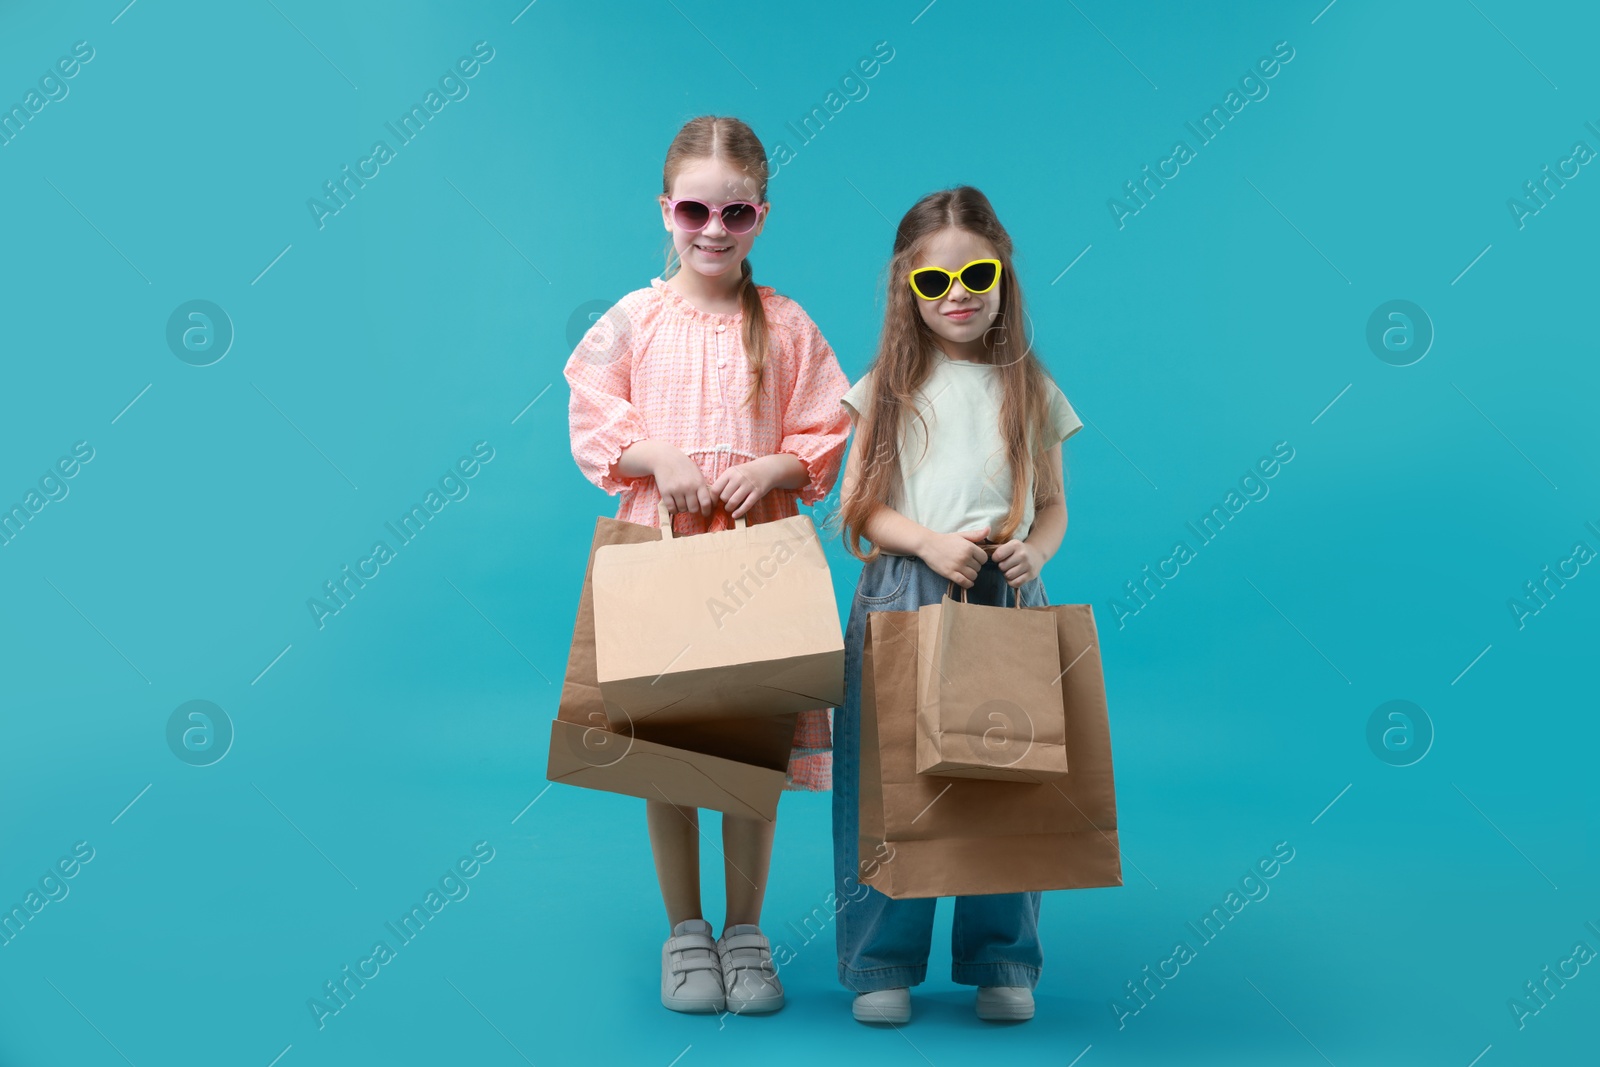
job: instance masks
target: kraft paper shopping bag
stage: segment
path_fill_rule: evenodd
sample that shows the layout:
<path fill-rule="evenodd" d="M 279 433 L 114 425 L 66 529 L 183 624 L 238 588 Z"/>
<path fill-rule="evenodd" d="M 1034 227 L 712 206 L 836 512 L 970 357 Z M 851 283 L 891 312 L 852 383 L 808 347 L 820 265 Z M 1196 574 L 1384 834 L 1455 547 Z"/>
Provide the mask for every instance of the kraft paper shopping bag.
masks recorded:
<path fill-rule="evenodd" d="M 1066 717 L 1066 745 L 1073 758 L 1066 776 L 1040 783 L 941 778 L 916 772 L 918 612 L 881 612 L 868 616 L 862 671 L 858 854 L 861 880 L 895 899 L 1113 886 L 1122 884 L 1109 728 L 1094 620 L 1088 604 L 1051 607 L 1057 621 L 1058 658 L 1068 667 L 1061 679 Z"/>
<path fill-rule="evenodd" d="M 808 516 L 798 516 L 749 526 L 741 518 L 733 530 L 672 537 L 664 507 L 661 540 L 611 544 L 596 549 L 593 575 L 597 677 L 612 724 L 625 720 L 637 726 L 780 715 L 839 705 L 843 700 L 843 641 L 831 579 L 821 545 Z"/>
<path fill-rule="evenodd" d="M 624 720 L 620 729 L 611 727 L 596 677 L 592 581 L 595 553 L 603 545 L 643 543 L 660 539 L 660 531 L 653 527 L 600 517 L 591 546 L 556 720 L 552 723 L 547 771 L 549 781 L 768 820 L 774 819 L 793 742 L 795 715 L 688 726 L 633 726 Z"/>
<path fill-rule="evenodd" d="M 1068 770 L 1056 613 L 1052 608 L 1007 607 L 968 603 L 963 589 L 959 597 L 945 596 L 938 603 L 921 606 L 918 613 L 918 697 L 917 772 L 947 777 L 1040 782 L 1064 776 Z"/>

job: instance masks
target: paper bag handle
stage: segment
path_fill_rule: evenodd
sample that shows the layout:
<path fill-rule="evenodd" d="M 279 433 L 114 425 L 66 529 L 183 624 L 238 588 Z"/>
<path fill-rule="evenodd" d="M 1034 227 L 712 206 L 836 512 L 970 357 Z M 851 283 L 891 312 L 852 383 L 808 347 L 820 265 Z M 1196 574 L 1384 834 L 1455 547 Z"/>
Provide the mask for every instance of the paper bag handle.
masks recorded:
<path fill-rule="evenodd" d="M 673 519 L 673 513 L 669 512 L 665 500 L 659 500 L 658 505 L 658 518 L 663 540 L 673 540 L 674 536 L 672 525 Z M 735 529 L 742 530 L 746 529 L 747 523 L 744 516 L 740 516 L 734 519 Z M 718 505 L 718 510 L 727 510 Z"/>
<path fill-rule="evenodd" d="M 957 585 L 952 579 L 947 588 L 946 596 L 964 603 L 968 602 L 967 589 Z M 1020 597 L 1020 589 L 1013 589 L 1015 605 L 1019 610 L 1023 608 Z M 1013 588 L 1007 583 L 1007 588 Z M 959 591 L 959 598 L 955 595 Z"/>

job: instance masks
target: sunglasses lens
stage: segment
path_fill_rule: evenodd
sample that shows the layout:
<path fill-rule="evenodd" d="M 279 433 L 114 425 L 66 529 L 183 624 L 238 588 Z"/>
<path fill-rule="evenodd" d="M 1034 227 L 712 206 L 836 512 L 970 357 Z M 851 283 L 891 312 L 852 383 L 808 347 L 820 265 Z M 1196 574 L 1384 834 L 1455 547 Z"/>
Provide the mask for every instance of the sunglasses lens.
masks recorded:
<path fill-rule="evenodd" d="M 929 269 L 913 271 L 911 278 L 912 285 L 920 297 L 929 300 L 939 299 L 949 290 L 951 283 L 950 276 L 942 271 Z"/>
<path fill-rule="evenodd" d="M 704 203 L 693 200 L 682 200 L 675 205 L 673 217 L 675 225 L 686 231 L 699 231 L 708 224 L 710 217 L 710 208 Z"/>
<path fill-rule="evenodd" d="M 983 293 L 992 288 L 996 280 L 998 269 L 997 264 L 990 262 L 980 262 L 971 264 L 962 271 L 960 277 L 963 287 L 972 293 Z"/>
<path fill-rule="evenodd" d="M 755 225 L 759 216 L 759 210 L 755 204 L 735 202 L 724 205 L 721 212 L 721 219 L 724 228 L 731 234 L 743 234 L 749 232 Z"/>

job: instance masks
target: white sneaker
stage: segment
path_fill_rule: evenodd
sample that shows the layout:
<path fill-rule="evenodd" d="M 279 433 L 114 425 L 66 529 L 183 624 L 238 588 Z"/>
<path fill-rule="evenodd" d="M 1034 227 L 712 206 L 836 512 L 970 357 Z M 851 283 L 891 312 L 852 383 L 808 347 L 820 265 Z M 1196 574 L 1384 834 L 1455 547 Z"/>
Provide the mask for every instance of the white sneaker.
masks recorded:
<path fill-rule="evenodd" d="M 909 1022 L 911 1015 L 911 1005 L 908 987 L 900 987 L 858 994 L 854 999 L 852 1007 L 853 1016 L 858 1022 L 873 1023 L 903 1024 Z"/>
<path fill-rule="evenodd" d="M 703 919 L 690 919 L 677 924 L 662 949 L 662 974 L 661 997 L 663 1006 L 674 1011 L 693 1013 L 712 1013 L 724 1011 L 725 1003 L 721 965 L 710 924 Z"/>
<path fill-rule="evenodd" d="M 988 1021 L 1027 1021 L 1035 1015 L 1035 1005 L 1032 992 L 1028 987 L 1010 986 L 985 986 L 977 988 L 976 1011 L 979 1018 Z"/>
<path fill-rule="evenodd" d="M 728 1011 L 737 1014 L 756 1014 L 776 1011 L 785 1004 L 783 988 L 777 976 L 777 969 L 772 960 L 769 939 L 754 924 L 737 924 L 730 927 L 716 944 L 720 961 Z"/>

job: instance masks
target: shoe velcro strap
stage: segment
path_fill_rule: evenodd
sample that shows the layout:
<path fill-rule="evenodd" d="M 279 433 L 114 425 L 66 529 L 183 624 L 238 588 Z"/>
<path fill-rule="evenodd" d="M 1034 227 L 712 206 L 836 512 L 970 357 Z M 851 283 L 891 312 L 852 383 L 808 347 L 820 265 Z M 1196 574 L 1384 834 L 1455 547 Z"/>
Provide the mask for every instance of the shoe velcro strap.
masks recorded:
<path fill-rule="evenodd" d="M 716 943 L 706 935 L 696 934 L 676 935 L 668 939 L 667 945 L 670 951 L 674 953 L 697 950 L 701 950 L 716 954 Z"/>
<path fill-rule="evenodd" d="M 741 951 L 757 950 L 763 953 L 770 953 L 770 943 L 766 935 L 756 934 L 740 934 L 727 937 L 719 944 L 719 951 L 724 954 Z"/>
<path fill-rule="evenodd" d="M 748 970 L 773 971 L 777 970 L 772 965 L 770 956 L 762 957 L 744 956 L 746 957 L 724 957 L 722 961 L 722 967 L 725 972 Z"/>
<path fill-rule="evenodd" d="M 671 961 L 671 968 L 674 974 L 679 974 L 699 970 L 721 970 L 721 962 L 713 958 L 701 957 L 674 957 Z"/>

